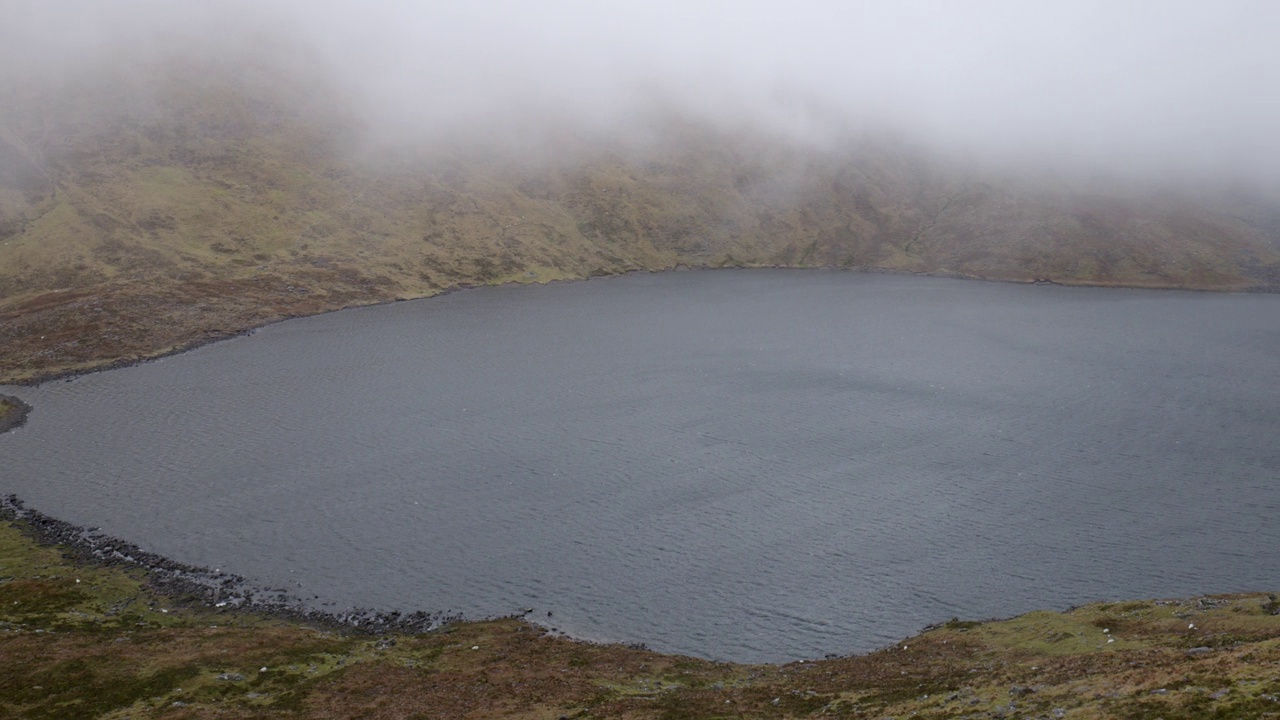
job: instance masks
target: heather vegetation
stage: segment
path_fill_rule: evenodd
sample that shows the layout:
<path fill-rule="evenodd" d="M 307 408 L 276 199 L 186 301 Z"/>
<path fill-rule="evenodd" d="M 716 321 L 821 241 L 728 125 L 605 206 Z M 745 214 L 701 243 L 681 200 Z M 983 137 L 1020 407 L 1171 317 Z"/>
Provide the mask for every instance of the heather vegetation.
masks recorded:
<path fill-rule="evenodd" d="M 1280 616 L 1274 596 L 1256 594 L 1088 605 L 1065 612 L 1038 612 L 1004 621 L 951 621 L 869 655 L 770 665 L 746 665 L 659 654 L 637 647 L 579 643 L 517 618 L 452 624 L 432 632 L 376 634 L 207 606 L 156 589 L 145 569 L 117 562 L 107 566 L 67 547 L 38 543 L 28 522 L 11 516 L 0 525 L 0 715 L 25 718 L 495 718 L 708 718 L 889 717 L 954 718 L 1261 718 L 1280 712 Z"/>

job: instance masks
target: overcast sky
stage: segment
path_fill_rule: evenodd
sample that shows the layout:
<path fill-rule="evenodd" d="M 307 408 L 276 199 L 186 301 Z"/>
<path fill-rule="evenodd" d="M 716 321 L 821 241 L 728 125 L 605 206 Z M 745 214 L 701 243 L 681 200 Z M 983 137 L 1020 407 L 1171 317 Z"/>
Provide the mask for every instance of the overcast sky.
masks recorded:
<path fill-rule="evenodd" d="M 121 40 L 136 44 L 150 37 L 218 38 L 244 22 L 304 39 L 340 70 L 370 116 L 407 128 L 463 127 L 484 122 L 519 124 L 576 117 L 597 128 L 620 127 L 661 100 L 718 120 L 757 122 L 820 138 L 835 118 L 886 124 L 934 140 L 1000 155 L 1035 157 L 1045 154 L 1159 168 L 1167 164 L 1213 170 L 1228 167 L 1257 174 L 1280 165 L 1280 57 L 1280 2 L 1233 0 L 850 0 L 846 2 L 735 0 L 651 0 L 631 3 L 577 0 L 431 2 L 306 0 L 171 0 L 2 0 L 11 48 L 20 33 L 25 55 L 45 63 L 92 56 L 82 50 Z"/>

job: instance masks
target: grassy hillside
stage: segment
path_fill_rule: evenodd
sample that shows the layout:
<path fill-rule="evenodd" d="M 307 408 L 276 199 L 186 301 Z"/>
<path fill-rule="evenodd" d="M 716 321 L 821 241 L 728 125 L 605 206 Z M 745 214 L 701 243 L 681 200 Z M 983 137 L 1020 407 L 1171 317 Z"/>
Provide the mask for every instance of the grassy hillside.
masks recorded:
<path fill-rule="evenodd" d="M 719 129 L 669 116 L 644 122 L 644 138 L 615 143 L 576 138 L 570 129 L 546 137 L 536 153 L 488 150 L 474 143 L 368 142 L 371 136 L 320 73 L 287 72 L 267 58 L 209 58 L 116 66 L 53 83 L 39 77 L 8 82 L 0 107 L 0 380 L 23 380 L 154 355 L 278 319 L 357 304 L 425 296 L 464 284 L 543 281 L 675 266 L 832 266 L 951 274 L 1005 280 L 1221 289 L 1280 288 L 1280 246 L 1275 239 L 1275 215 L 1241 203 L 975 170 L 891 138 L 859 134 L 819 148 L 760 131 Z"/>

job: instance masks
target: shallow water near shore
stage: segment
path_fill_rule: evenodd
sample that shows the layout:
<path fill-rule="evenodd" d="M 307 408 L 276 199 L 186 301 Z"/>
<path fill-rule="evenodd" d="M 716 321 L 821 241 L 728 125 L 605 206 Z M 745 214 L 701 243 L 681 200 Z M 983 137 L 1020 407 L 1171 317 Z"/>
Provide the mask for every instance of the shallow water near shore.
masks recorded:
<path fill-rule="evenodd" d="M 1030 286 L 825 271 L 755 270 L 638 275 L 551 286 L 489 288 L 290 321 L 161 361 L 28 388 L 0 388 L 34 406 L 26 426 L 0 437 L 1 489 L 56 517 L 91 526 L 182 562 L 220 568 L 303 596 L 319 607 L 454 611 L 477 617 L 535 609 L 530 617 L 582 638 L 646 643 L 655 649 L 744 661 L 774 661 L 870 650 L 948 618 L 1003 616 L 1095 600 L 1277 589 L 1280 536 L 1280 296 Z"/>

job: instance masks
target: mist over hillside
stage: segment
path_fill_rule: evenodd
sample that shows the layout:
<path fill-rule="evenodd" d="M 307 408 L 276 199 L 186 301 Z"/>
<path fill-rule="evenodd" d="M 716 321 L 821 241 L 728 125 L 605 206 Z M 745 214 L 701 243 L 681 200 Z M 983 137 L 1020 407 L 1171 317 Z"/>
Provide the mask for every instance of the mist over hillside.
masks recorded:
<path fill-rule="evenodd" d="M 1277 100 L 1261 89 L 1280 77 L 1258 29 L 1276 12 L 1267 4 L 1234 3 L 1210 12 L 1195 3 L 1173 3 L 1156 16 L 1134 4 L 1077 3 L 1031 11 L 1012 3 L 804 5 L 782 14 L 763 5 L 706 3 L 613 11 L 575 2 L 422 10 L 406 4 L 199 3 L 18 3 L 0 30 L 0 351 L 0 378 L 19 378 L 153 354 L 286 316 L 433 293 L 462 284 L 547 280 L 683 266 L 823 266 L 937 273 L 1005 280 L 1223 289 L 1280 288 L 1280 203 L 1275 189 Z"/>

